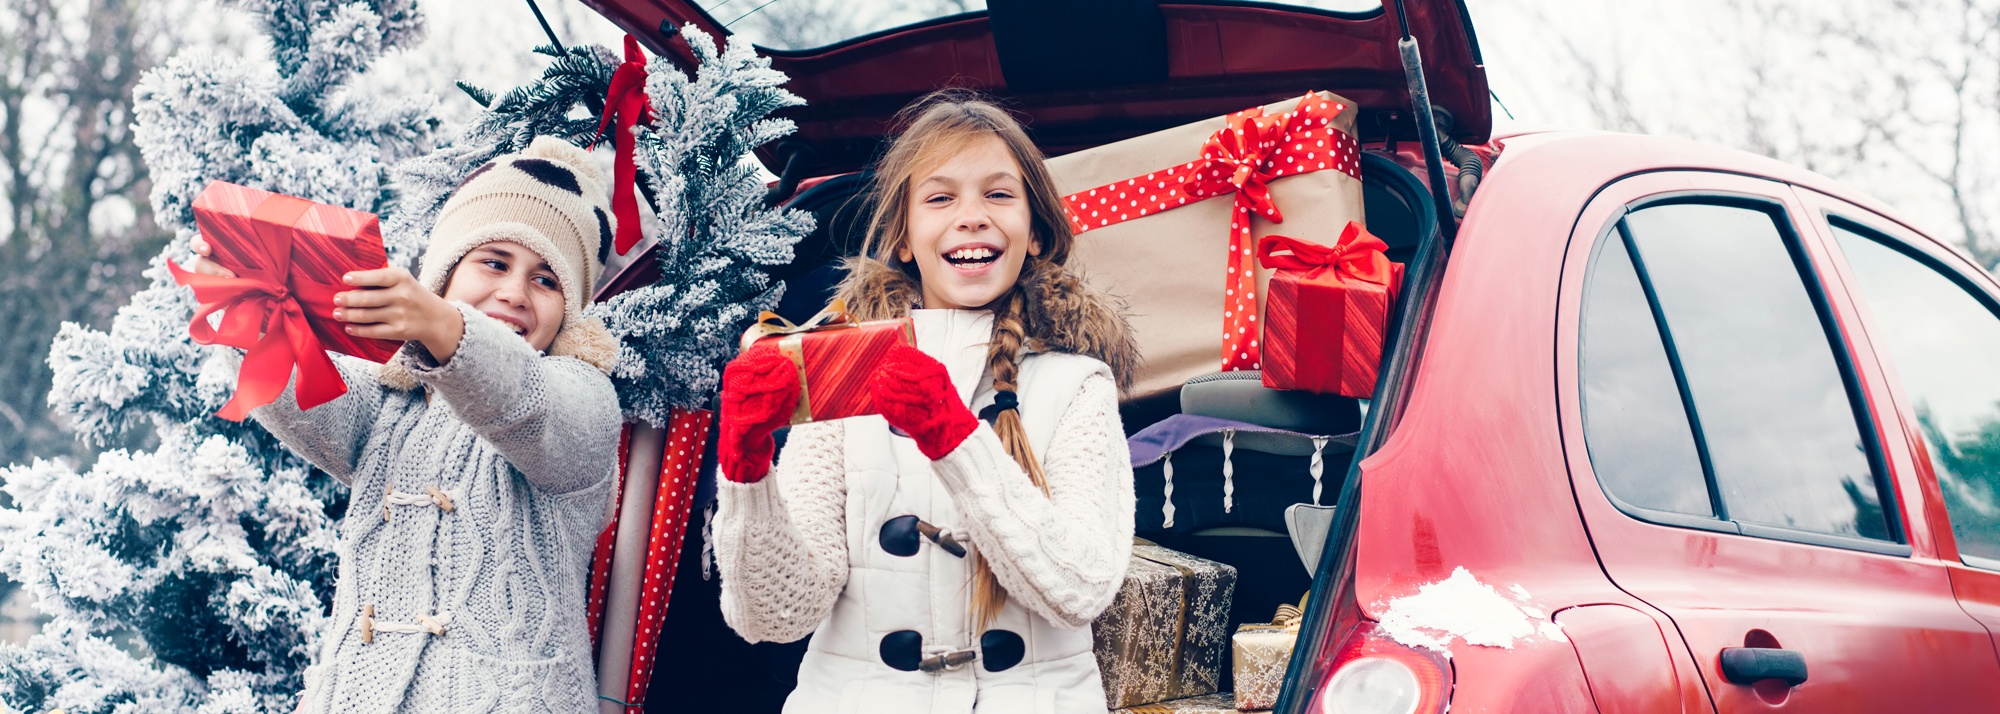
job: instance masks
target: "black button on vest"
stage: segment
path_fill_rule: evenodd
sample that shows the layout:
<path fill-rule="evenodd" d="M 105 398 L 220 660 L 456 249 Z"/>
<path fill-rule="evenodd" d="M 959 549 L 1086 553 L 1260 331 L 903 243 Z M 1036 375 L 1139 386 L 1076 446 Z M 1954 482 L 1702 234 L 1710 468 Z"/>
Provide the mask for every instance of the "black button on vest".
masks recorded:
<path fill-rule="evenodd" d="M 879 651 L 881 658 L 886 665 L 897 670 L 909 672 L 919 671 L 922 660 L 922 635 L 916 631 L 905 630 L 888 633 L 881 641 Z"/>
<path fill-rule="evenodd" d="M 920 519 L 912 514 L 889 519 L 881 527 L 878 540 L 881 547 L 889 554 L 900 557 L 910 557 L 916 555 L 920 548 L 921 538 L 917 525 Z"/>
<path fill-rule="evenodd" d="M 980 636 L 982 666 L 989 672 L 1000 672 L 1013 667 L 1021 662 L 1025 655 L 1025 643 L 1022 637 L 1014 632 L 1003 630 L 989 630 Z"/>
<path fill-rule="evenodd" d="M 965 548 L 955 536 L 933 525 L 924 522 L 914 515 L 905 515 L 886 520 L 878 533 L 878 542 L 885 552 L 900 557 L 910 557 L 916 555 L 920 548 L 922 539 L 928 539 L 955 557 L 963 558 L 966 554 Z"/>

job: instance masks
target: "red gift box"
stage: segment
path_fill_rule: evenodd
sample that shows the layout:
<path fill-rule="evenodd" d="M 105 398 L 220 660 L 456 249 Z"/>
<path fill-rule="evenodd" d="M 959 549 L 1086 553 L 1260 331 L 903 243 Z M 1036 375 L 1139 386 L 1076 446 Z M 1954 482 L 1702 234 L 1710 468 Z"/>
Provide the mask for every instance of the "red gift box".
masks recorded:
<path fill-rule="evenodd" d="M 837 300 L 805 323 L 795 325 L 768 311 L 761 314 L 758 322 L 747 331 L 740 342 L 744 350 L 776 348 L 797 366 L 802 393 L 790 423 L 795 424 L 877 414 L 870 402 L 868 384 L 881 360 L 896 344 L 915 345 L 913 321 L 907 318 L 860 323 L 848 313 L 843 302 Z"/>
<path fill-rule="evenodd" d="M 1264 331 L 1262 382 L 1270 388 L 1335 394 L 1364 399 L 1372 395 L 1380 365 L 1389 311 L 1402 280 L 1403 266 L 1388 260 L 1383 252 L 1387 245 L 1356 223 L 1349 222 L 1334 247 L 1277 235 L 1264 237 L 1257 246 L 1261 265 L 1276 271 L 1269 282 Z"/>
<path fill-rule="evenodd" d="M 295 392 L 300 408 L 309 409 L 343 395 L 347 387 L 325 351 L 330 350 L 384 363 L 399 350 L 401 342 L 350 336 L 332 316 L 334 294 L 351 289 L 341 281 L 347 272 L 387 267 L 387 260 L 376 215 L 217 181 L 208 185 L 196 198 L 192 206 L 199 231 L 211 248 L 211 261 L 236 273 L 236 278 L 200 275 L 168 263 L 177 283 L 192 287 L 200 306 L 188 330 L 197 343 L 222 344 L 247 350 L 234 394 L 217 416 L 240 422 L 252 408 L 270 403 L 282 392 L 296 367 L 299 377 Z M 211 325 L 209 317 L 222 311 L 220 325 Z"/>

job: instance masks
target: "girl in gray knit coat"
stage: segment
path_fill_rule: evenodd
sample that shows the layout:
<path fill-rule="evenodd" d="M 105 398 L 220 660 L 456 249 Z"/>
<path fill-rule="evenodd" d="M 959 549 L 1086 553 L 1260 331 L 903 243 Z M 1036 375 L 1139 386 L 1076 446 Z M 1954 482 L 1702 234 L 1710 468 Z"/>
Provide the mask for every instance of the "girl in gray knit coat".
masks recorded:
<path fill-rule="evenodd" d="M 288 447 L 353 490 L 341 531 L 337 589 L 317 662 L 307 673 L 301 712 L 583 712 L 595 708 L 596 691 L 585 614 L 589 556 L 607 510 L 622 416 L 607 374 L 617 349 L 602 325 L 580 314 L 601 269 L 600 249 L 612 240 L 605 180 L 585 152 L 553 138 L 539 138 L 522 154 L 501 156 L 473 173 L 443 207 L 418 276 L 396 267 L 348 274 L 334 314 L 352 335 L 408 341 L 386 366 L 335 355 L 348 393 L 310 411 L 300 410 L 290 391 L 251 415 Z M 227 270 L 197 257 L 193 268 L 214 275 Z"/>

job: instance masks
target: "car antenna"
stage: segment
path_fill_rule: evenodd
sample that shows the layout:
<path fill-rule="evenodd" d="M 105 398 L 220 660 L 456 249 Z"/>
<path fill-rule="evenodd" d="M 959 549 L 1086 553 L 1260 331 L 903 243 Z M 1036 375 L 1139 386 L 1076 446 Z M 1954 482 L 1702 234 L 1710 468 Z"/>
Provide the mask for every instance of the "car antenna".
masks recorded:
<path fill-rule="evenodd" d="M 1510 110 L 1497 94 L 1497 92 L 1489 88 L 1489 94 L 1493 100 L 1503 111 L 1509 120 L 1517 120 Z"/>
<path fill-rule="evenodd" d="M 749 11 L 726 23 L 724 23 L 724 27 L 727 28 L 744 19 L 779 1 L 780 0 L 768 0 Z"/>
<path fill-rule="evenodd" d="M 1457 223 L 1442 166 L 1444 161 L 1433 107 L 1429 100 L 1419 45 L 1411 33 L 1404 0 L 1393 0 L 1401 33 L 1398 46 L 1411 100 L 1415 123 L 1426 161 L 1428 182 L 1441 235 L 1444 239 L 1444 246 L 1449 247 L 1455 238 Z"/>
<path fill-rule="evenodd" d="M 559 56 L 567 53 L 564 47 L 534 0 L 527 0 L 527 3 Z"/>

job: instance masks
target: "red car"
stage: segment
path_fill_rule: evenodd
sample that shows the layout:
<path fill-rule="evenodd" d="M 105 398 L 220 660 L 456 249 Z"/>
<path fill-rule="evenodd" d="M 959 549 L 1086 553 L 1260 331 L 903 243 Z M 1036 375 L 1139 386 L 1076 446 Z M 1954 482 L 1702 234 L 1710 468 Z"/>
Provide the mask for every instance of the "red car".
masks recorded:
<path fill-rule="evenodd" d="M 1051 156 L 1323 89 L 1360 104 L 1369 226 L 1409 268 L 1375 398 L 1367 407 L 1277 712 L 2000 711 L 2000 368 L 2000 287 L 1981 267 L 1866 196 L 1802 169 L 1732 150 L 1675 140 L 1593 132 L 1547 132 L 1494 137 L 1481 57 L 1462 1 L 1412 0 L 1357 14 L 1258 2 L 991 2 L 990 7 L 805 50 L 770 53 L 808 105 L 793 112 L 798 136 L 763 153 L 788 195 L 801 178 L 863 171 L 898 107 L 948 82 L 992 92 L 1026 117 Z M 815 276 L 859 239 L 848 204 L 866 177 L 823 181 L 793 200 L 823 219 L 789 277 L 808 301 Z M 727 32 L 690 0 L 585 0 L 661 53 L 687 61 L 686 48 L 663 25 Z M 1398 45 L 1408 28 L 1443 135 L 1458 144 L 1423 152 Z M 1444 177 L 1467 207 L 1460 219 L 1437 209 L 1428 178 Z M 1132 430 L 1175 412 L 1178 404 L 1153 400 L 1126 408 Z M 1468 198 L 1458 173 L 1480 168 L 1485 176 Z"/>

